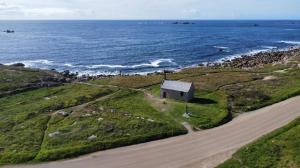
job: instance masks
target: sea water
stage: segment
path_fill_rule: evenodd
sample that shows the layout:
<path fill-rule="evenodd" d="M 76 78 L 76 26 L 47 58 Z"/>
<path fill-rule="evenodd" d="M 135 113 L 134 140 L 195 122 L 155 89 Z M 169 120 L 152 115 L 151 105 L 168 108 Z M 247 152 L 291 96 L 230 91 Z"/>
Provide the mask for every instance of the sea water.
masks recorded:
<path fill-rule="evenodd" d="M 189 21 L 185 24 L 181 21 L 0 21 L 0 63 L 4 64 L 23 63 L 28 67 L 47 69 L 55 69 L 59 71 L 69 70 L 81 74 L 89 74 L 93 75 L 106 74 L 116 74 L 120 72 L 128 74 L 144 74 L 167 69 L 174 70 L 197 65 L 202 63 L 215 62 L 219 62 L 246 54 L 252 54 L 264 51 L 278 50 L 300 45 L 300 21 L 256 21 Z M 15 33 L 7 33 L 3 31 L 8 29 L 15 30 Z"/>

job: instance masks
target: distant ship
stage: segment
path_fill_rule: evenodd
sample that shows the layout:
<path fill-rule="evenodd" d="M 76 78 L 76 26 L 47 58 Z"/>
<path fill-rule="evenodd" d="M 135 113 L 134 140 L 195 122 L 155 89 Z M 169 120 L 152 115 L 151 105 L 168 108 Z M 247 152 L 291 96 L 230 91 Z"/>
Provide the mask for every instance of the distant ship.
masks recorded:
<path fill-rule="evenodd" d="M 11 33 L 15 33 L 15 31 L 13 30 L 6 30 L 2 32 Z"/>

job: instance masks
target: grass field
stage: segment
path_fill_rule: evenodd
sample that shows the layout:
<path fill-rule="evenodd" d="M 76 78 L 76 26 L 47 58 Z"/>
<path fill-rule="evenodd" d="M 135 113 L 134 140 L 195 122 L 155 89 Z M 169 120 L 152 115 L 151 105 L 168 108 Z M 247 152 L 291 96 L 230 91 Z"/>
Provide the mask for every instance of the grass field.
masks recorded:
<path fill-rule="evenodd" d="M 76 156 L 81 154 L 127 145 L 150 141 L 151 140 L 159 139 L 186 133 L 186 130 L 179 124 L 162 113 L 155 110 L 144 98 L 143 92 L 130 90 L 126 89 L 121 91 L 110 97 L 102 100 L 97 101 L 84 107 L 77 109 L 70 109 L 71 115 L 65 118 L 55 114 L 50 120 L 43 145 L 41 150 L 35 160 L 52 160 Z M 46 136 L 56 131 L 57 135 L 53 137 Z"/>
<path fill-rule="evenodd" d="M 0 164 L 9 163 L 17 163 L 29 161 L 35 158 L 40 149 L 41 144 L 43 141 L 44 133 L 47 128 L 47 124 L 54 111 L 65 108 L 81 104 L 110 93 L 113 91 L 106 87 L 101 88 L 99 87 L 93 87 L 85 85 L 73 84 L 68 84 L 68 85 L 52 88 L 45 88 L 26 92 L 2 98 L 0 98 L 0 134 Z"/>
<path fill-rule="evenodd" d="M 296 168 L 300 167 L 300 117 L 294 121 L 286 126 L 271 133 L 258 140 L 255 142 L 244 147 L 234 154 L 232 158 L 221 165 L 217 168 L 244 168 L 248 167 L 259 168 L 267 168 L 271 167 L 278 168 Z"/>
<path fill-rule="evenodd" d="M 233 105 L 232 110 L 236 113 L 241 113 L 253 110 L 269 105 L 273 104 L 294 96 L 300 94 L 300 68 L 294 68 L 292 69 L 287 69 L 284 73 L 280 73 L 275 71 L 265 74 L 264 75 L 265 79 L 260 80 L 256 80 L 244 83 L 240 83 L 232 85 L 227 86 L 222 88 L 225 92 L 233 98 Z"/>
<path fill-rule="evenodd" d="M 59 82 L 57 81 L 62 79 L 61 75 L 55 72 L 30 69 L 19 67 L 10 66 L 6 66 L 0 65 L 0 96 L 6 93 L 12 92 L 17 90 L 20 91 L 32 88 L 36 88 L 36 85 L 43 83 L 50 83 L 54 84 Z"/>
<path fill-rule="evenodd" d="M 153 106 L 155 106 L 159 109 L 165 109 L 159 111 L 165 111 L 165 113 L 175 120 L 179 122 L 187 122 L 195 129 L 206 129 L 215 127 L 231 120 L 228 112 L 227 105 L 227 95 L 222 91 L 209 92 L 205 91 L 198 91 L 195 93 L 195 97 L 191 102 L 187 103 L 180 101 L 173 100 L 167 99 L 159 103 L 160 101 L 152 102 Z M 148 89 L 149 92 L 158 99 L 160 99 L 160 85 L 156 85 L 149 88 Z M 189 116 L 184 115 L 186 112 L 186 107 L 189 114 Z"/>

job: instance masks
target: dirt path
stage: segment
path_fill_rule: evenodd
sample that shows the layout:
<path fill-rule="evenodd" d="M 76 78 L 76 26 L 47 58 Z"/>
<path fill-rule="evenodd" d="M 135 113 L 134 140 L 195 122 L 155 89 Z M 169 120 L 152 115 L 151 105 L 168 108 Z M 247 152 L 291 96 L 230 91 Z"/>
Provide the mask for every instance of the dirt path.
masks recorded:
<path fill-rule="evenodd" d="M 207 168 L 214 167 L 230 157 L 237 149 L 274 130 L 285 125 L 296 118 L 300 116 L 300 96 L 299 96 L 274 105 L 245 114 L 239 116 L 231 122 L 220 127 L 195 133 L 177 137 L 141 144 L 104 151 L 98 152 L 73 159 L 34 165 L 5 166 L 12 168 L 84 168 L 169 168 L 199 168 L 203 167 Z"/>

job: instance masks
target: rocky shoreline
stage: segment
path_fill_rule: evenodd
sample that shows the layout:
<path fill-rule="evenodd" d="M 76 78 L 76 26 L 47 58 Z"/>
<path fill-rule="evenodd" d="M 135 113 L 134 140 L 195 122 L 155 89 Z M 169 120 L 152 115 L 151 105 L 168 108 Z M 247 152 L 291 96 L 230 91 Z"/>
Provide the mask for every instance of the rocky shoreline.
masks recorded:
<path fill-rule="evenodd" d="M 202 64 L 200 64 L 196 67 L 195 68 L 199 67 L 210 68 L 237 68 L 246 69 L 253 68 L 261 66 L 268 64 L 277 63 L 283 63 L 291 57 L 298 55 L 300 55 L 300 46 L 298 47 L 292 47 L 285 50 L 275 50 L 257 53 L 252 55 L 242 55 L 241 57 L 232 59 L 233 60 L 224 60 L 223 62 L 219 63 L 210 63 L 206 65 Z M 77 80 L 91 80 L 104 78 L 108 78 L 116 76 L 131 76 L 129 75 L 124 74 L 116 75 L 102 75 L 92 76 L 87 74 L 82 76 L 76 76 Z M 155 73 L 150 73 L 146 75 L 148 76 L 161 74 L 164 72 L 153 72 Z M 175 73 L 175 71 L 165 71 L 168 73 Z M 135 76 L 140 76 L 139 74 L 135 74 Z M 184 68 L 187 69 L 189 68 Z"/>
<path fill-rule="evenodd" d="M 284 62 L 291 57 L 295 56 L 300 54 L 300 47 L 293 47 L 283 51 L 276 50 L 278 51 L 272 50 L 274 51 L 261 52 L 256 54 L 250 55 L 242 55 L 241 57 L 230 60 L 225 61 L 221 63 L 216 63 L 208 65 L 208 66 L 213 67 L 222 67 L 241 68 L 252 68 L 268 64 Z"/>
<path fill-rule="evenodd" d="M 262 66 L 268 64 L 284 62 L 291 57 L 298 55 L 300 55 L 300 46 L 298 47 L 292 47 L 286 50 L 281 51 L 279 50 L 275 50 L 264 52 L 257 53 L 252 55 L 242 55 L 241 57 L 232 59 L 233 60 L 224 60 L 223 62 L 219 63 L 209 63 L 205 65 L 204 64 L 200 64 L 194 68 L 200 67 L 205 68 L 241 68 L 243 69 L 248 68 L 252 68 Z M 110 78 L 116 76 L 133 76 L 133 75 L 126 74 L 112 75 L 98 75 L 94 76 L 88 74 L 79 76 L 78 73 L 73 73 L 68 70 L 67 70 L 63 72 L 59 72 L 65 79 L 67 82 L 78 81 L 85 81 L 106 78 Z M 150 73 L 146 75 L 148 76 L 161 74 L 164 72 L 153 72 L 155 73 Z M 21 63 L 16 64 L 10 66 L 24 67 L 25 65 Z M 174 73 L 177 71 L 165 71 L 168 73 Z M 134 76 L 142 76 L 139 74 L 135 74 Z M 185 68 L 183 69 L 187 69 L 189 68 Z M 51 70 L 54 71 L 56 70 Z"/>

